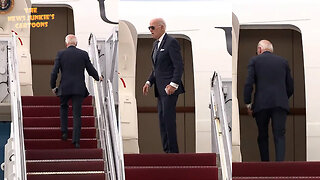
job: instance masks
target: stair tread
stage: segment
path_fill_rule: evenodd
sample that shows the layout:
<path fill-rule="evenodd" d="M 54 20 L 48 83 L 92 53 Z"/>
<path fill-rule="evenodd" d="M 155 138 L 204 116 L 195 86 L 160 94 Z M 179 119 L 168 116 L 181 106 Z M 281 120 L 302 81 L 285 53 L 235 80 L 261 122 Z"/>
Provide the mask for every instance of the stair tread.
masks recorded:
<path fill-rule="evenodd" d="M 320 176 L 320 162 L 300 162 L 294 161 L 296 162 L 251 162 L 233 163 L 233 176 L 236 177 L 263 177 L 261 176 L 269 177 L 290 176 Z M 303 171 L 300 170 L 303 169 Z"/>
<path fill-rule="evenodd" d="M 27 175 L 41 175 L 56 174 L 54 175 L 59 174 L 71 175 L 80 174 L 86 174 L 84 175 L 93 174 L 104 174 L 104 171 L 63 171 L 59 172 L 60 171 L 56 172 L 27 172 Z"/>
<path fill-rule="evenodd" d="M 27 168 L 27 172 L 52 172 L 71 171 L 103 171 L 104 169 L 104 163 L 103 159 L 98 161 L 74 161 L 46 162 L 26 162 Z"/>
<path fill-rule="evenodd" d="M 302 179 L 300 180 L 313 179 L 313 180 L 317 179 L 319 180 L 320 178 L 320 176 L 278 176 L 274 177 L 266 176 L 261 176 L 257 177 L 232 177 L 232 180 L 280 180 L 278 179 L 283 180 L 297 180 Z"/>
<path fill-rule="evenodd" d="M 68 139 L 67 141 L 63 141 L 60 139 L 25 139 L 25 141 L 51 141 L 64 142 L 68 142 Z M 98 140 L 95 138 L 82 138 L 81 137 L 80 142 L 83 141 L 94 140 Z"/>
<path fill-rule="evenodd" d="M 60 108 L 60 105 L 22 105 L 22 107 L 27 108 L 43 108 L 41 107 L 46 108 Z M 92 107 L 92 105 L 82 105 L 82 108 L 87 107 Z M 72 109 L 72 107 L 70 104 L 69 108 Z"/>
<path fill-rule="evenodd" d="M 96 162 L 103 161 L 103 159 L 102 158 L 96 159 L 89 159 L 83 158 L 80 158 L 76 159 L 51 159 L 35 160 L 26 160 L 27 163 L 56 163 L 60 162 L 58 163 L 65 162 Z"/>
<path fill-rule="evenodd" d="M 24 118 L 25 117 L 60 117 L 59 113 L 60 111 L 60 106 L 23 106 L 22 109 Z M 88 106 L 88 105 L 86 106 L 82 106 L 82 112 L 81 114 L 85 116 L 92 116 L 93 114 L 93 106 Z M 69 107 L 68 116 L 72 116 L 72 112 L 71 107 Z"/>
<path fill-rule="evenodd" d="M 25 127 L 22 129 L 27 130 L 60 130 L 60 127 Z M 92 130 L 92 129 L 96 130 L 96 128 L 94 127 L 83 127 L 80 129 L 88 130 Z M 68 130 L 72 130 L 74 128 L 72 127 L 68 127 Z"/>
<path fill-rule="evenodd" d="M 217 167 L 197 168 L 192 167 L 178 168 L 155 168 L 149 167 L 141 168 L 127 168 L 126 166 L 125 170 L 126 174 L 126 180 L 137 180 L 135 179 L 144 180 L 164 180 L 162 179 L 169 180 L 178 180 L 176 179 L 191 180 L 199 179 L 204 180 L 218 180 L 218 169 Z"/>
<path fill-rule="evenodd" d="M 33 116 L 35 117 L 30 116 L 28 117 L 24 117 L 24 119 L 47 119 L 45 118 L 49 119 L 54 118 L 60 119 L 60 117 L 56 116 L 58 117 L 47 116 L 49 117 L 43 117 Z M 82 120 L 84 118 L 94 118 L 94 116 L 81 116 Z M 72 119 L 74 117 L 72 116 L 68 116 L 68 118 Z"/>
<path fill-rule="evenodd" d="M 28 129 L 24 129 L 24 138 L 27 139 L 60 139 L 62 134 L 60 128 L 55 129 L 53 128 L 33 128 L 29 129 L 28 127 Z M 96 139 L 96 130 L 95 128 L 87 127 L 81 129 L 81 138 L 84 139 Z M 68 128 L 68 138 L 71 139 L 72 137 L 72 132 L 73 128 Z"/>
<path fill-rule="evenodd" d="M 38 150 L 40 149 L 34 149 L 26 150 L 26 159 L 29 160 L 56 159 L 63 159 L 82 158 L 86 158 L 86 159 L 90 158 L 94 159 L 95 158 L 102 158 L 102 149 L 98 148 L 94 149 L 44 149 Z"/>
<path fill-rule="evenodd" d="M 124 161 L 126 166 L 173 166 L 186 165 L 193 166 L 191 165 L 210 166 L 215 166 L 216 164 L 216 154 L 212 153 L 191 153 L 187 154 L 125 154 L 124 157 Z"/>
<path fill-rule="evenodd" d="M 24 117 L 23 120 L 24 127 L 59 127 L 60 129 L 60 117 Z M 95 117 L 93 116 L 81 116 L 82 123 L 82 127 L 95 127 Z M 70 116 L 68 118 L 68 127 L 72 127 L 73 125 L 73 118 L 74 117 Z"/>
<path fill-rule="evenodd" d="M 21 98 L 23 106 L 24 105 L 31 105 L 44 104 L 51 105 L 49 104 L 58 105 L 60 104 L 60 98 L 55 96 L 22 96 Z M 87 96 L 83 101 L 83 105 L 88 105 L 92 104 L 92 96 Z M 69 103 L 70 105 L 70 102 Z"/>
<path fill-rule="evenodd" d="M 199 168 L 197 169 L 206 168 L 219 168 L 216 166 L 207 166 L 197 165 L 199 166 L 191 165 L 175 165 L 177 166 L 171 165 L 152 165 L 148 166 L 125 166 L 125 168 L 132 169 L 146 169 L 144 168 L 151 169 L 158 169 L 156 168 L 165 169 L 170 169 L 174 168 L 175 169 L 194 168 Z"/>
<path fill-rule="evenodd" d="M 26 150 L 33 149 L 63 149 L 74 148 L 74 146 L 71 141 L 71 139 L 66 140 L 68 141 L 63 141 L 59 139 L 25 139 L 25 148 Z M 80 148 L 97 148 L 97 139 L 93 138 L 81 138 L 80 141 Z"/>
<path fill-rule="evenodd" d="M 46 174 L 42 172 L 43 173 L 27 173 L 27 179 L 30 180 L 69 180 L 92 180 L 90 179 L 99 180 L 105 180 L 105 173 L 85 173 L 87 172 L 82 173 L 78 173 L 78 174 L 74 172 L 69 174 L 56 172 L 54 173 Z"/>

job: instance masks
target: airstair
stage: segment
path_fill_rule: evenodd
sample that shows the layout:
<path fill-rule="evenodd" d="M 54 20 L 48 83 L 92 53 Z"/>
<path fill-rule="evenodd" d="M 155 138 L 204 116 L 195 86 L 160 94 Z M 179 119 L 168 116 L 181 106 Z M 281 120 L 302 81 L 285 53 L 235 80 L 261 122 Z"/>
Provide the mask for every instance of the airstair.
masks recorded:
<path fill-rule="evenodd" d="M 97 179 L 120 180 L 125 179 L 124 174 L 124 166 L 120 127 L 118 126 L 112 84 L 110 79 L 106 79 L 104 83 L 96 82 L 89 82 L 89 86 L 93 89 L 93 97 L 90 96 L 84 100 L 82 111 L 82 126 L 80 143 L 81 149 L 75 149 L 69 138 L 66 142 L 61 140 L 59 111 L 59 97 L 20 96 L 20 86 L 18 72 L 18 60 L 16 54 L 16 38 L 14 33 L 11 38 L 1 39 L 1 43 L 7 43 L 8 60 L 12 124 L 11 135 L 6 146 L 5 162 L 2 166 L 5 173 L 5 180 L 46 179 L 75 179 L 79 180 L 84 179 Z M 89 49 L 89 54 L 94 65 L 101 75 L 101 67 L 96 57 L 98 53 L 96 48 L 95 39 L 92 34 L 89 39 L 90 44 Z M 70 107 L 69 112 L 69 125 L 68 132 L 70 138 L 72 131 L 72 111 Z M 118 53 L 115 47 L 115 52 L 111 58 Z M 116 39 L 113 43 L 117 44 Z"/>

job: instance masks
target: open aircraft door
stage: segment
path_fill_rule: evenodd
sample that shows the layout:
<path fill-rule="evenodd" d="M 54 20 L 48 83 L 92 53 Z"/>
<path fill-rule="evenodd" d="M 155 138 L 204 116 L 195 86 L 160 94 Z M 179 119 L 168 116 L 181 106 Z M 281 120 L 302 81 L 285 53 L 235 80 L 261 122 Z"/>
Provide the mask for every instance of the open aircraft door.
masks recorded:
<path fill-rule="evenodd" d="M 124 148 L 124 153 L 139 153 L 138 138 L 137 112 L 137 105 L 135 95 L 136 56 L 137 48 L 137 32 L 134 26 L 130 23 L 126 21 L 119 21 L 119 47 L 118 56 L 119 58 L 118 63 L 119 85 L 119 119 L 121 123 L 122 129 L 123 144 Z"/>
<path fill-rule="evenodd" d="M 240 147 L 240 131 L 239 114 L 239 110 L 237 94 L 237 71 L 238 53 L 239 35 L 239 31 L 240 27 L 239 22 L 235 14 L 232 13 L 232 161 L 234 162 L 238 162 L 242 161 Z"/>

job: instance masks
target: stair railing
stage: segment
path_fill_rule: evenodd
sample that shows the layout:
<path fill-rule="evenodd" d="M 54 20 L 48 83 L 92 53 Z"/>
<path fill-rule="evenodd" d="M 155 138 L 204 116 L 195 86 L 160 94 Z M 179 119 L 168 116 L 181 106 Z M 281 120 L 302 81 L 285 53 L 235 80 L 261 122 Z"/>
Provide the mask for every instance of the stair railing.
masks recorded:
<path fill-rule="evenodd" d="M 100 140 L 100 144 L 103 151 L 105 162 L 105 170 L 108 180 L 125 180 L 124 166 L 124 162 L 122 146 L 121 130 L 120 126 L 118 126 L 112 89 L 112 85 L 109 79 L 107 79 L 106 88 L 103 87 L 102 83 L 96 82 L 96 80 L 93 84 L 95 105 L 96 107 L 96 116 L 98 123 L 99 134 Z M 99 63 L 99 56 L 97 46 L 97 41 L 94 35 L 91 33 L 89 40 L 89 56 L 98 72 L 98 74 L 101 74 L 101 71 Z M 105 93 L 104 88 L 108 91 Z"/>
<path fill-rule="evenodd" d="M 232 150 L 231 141 L 228 123 L 226 114 L 225 109 L 225 104 L 224 95 L 222 89 L 222 82 L 220 77 L 217 72 L 214 72 L 211 83 L 211 91 L 210 96 L 211 102 L 210 106 L 211 112 L 212 138 L 213 152 L 219 154 L 223 180 L 232 180 Z"/>
<path fill-rule="evenodd" d="M 10 137 L 5 147 L 5 152 L 4 174 L 6 180 L 27 180 L 26 173 L 25 150 L 24 142 L 23 127 L 22 107 L 20 90 L 19 71 L 16 40 L 17 40 L 15 33 L 12 33 L 12 37 L 7 39 L 8 44 L 7 48 L 8 56 L 8 61 L 9 83 L 10 90 L 11 112 L 11 118 L 12 120 Z"/>

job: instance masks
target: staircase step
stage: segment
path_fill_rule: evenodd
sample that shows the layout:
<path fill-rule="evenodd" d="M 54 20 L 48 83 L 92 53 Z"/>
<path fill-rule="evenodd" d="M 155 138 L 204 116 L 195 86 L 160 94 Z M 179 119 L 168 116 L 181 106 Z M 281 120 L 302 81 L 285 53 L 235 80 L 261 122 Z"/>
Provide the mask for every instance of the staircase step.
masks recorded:
<path fill-rule="evenodd" d="M 24 138 L 27 139 L 57 139 L 61 138 L 61 131 L 59 127 L 51 127 L 53 128 L 47 127 L 37 127 L 35 128 L 24 128 Z M 92 127 L 82 127 L 81 130 L 81 138 L 96 138 L 96 128 Z M 68 128 L 68 137 L 69 139 L 72 138 L 72 132 L 73 128 Z"/>
<path fill-rule="evenodd" d="M 60 127 L 60 117 L 27 117 L 23 117 L 23 121 L 24 127 Z M 83 116 L 81 117 L 82 121 L 82 127 L 95 127 L 95 120 L 94 116 Z M 68 118 L 68 127 L 72 127 L 73 125 L 73 118 L 74 117 L 70 116 Z M 57 115 L 59 116 L 59 114 Z"/>
<path fill-rule="evenodd" d="M 21 97 L 23 106 L 28 105 L 34 105 L 32 106 L 39 105 L 60 105 L 60 101 L 59 97 L 53 96 L 23 96 Z M 88 96 L 88 97 L 84 99 L 83 104 L 84 105 L 92 105 L 92 96 Z M 71 102 L 68 103 L 71 104 Z"/>
<path fill-rule="evenodd" d="M 216 166 L 216 154 L 212 153 L 195 153 L 191 154 L 125 154 L 124 157 L 124 161 L 126 166 Z"/>
<path fill-rule="evenodd" d="M 26 159 L 29 160 L 41 160 L 66 159 L 79 159 L 83 158 L 88 159 L 102 159 L 103 157 L 102 153 L 102 149 L 98 148 L 96 149 L 36 149 L 26 150 Z"/>
<path fill-rule="evenodd" d="M 96 172 L 92 173 L 88 172 L 81 172 L 77 173 L 73 172 L 71 173 L 67 172 L 64 172 L 60 173 L 46 173 L 48 174 L 42 173 L 27 173 L 27 179 L 30 180 L 105 180 L 105 174 L 102 172 Z"/>
<path fill-rule="evenodd" d="M 60 161 L 55 160 L 49 161 L 32 161 L 28 160 L 26 163 L 27 167 L 26 171 L 29 172 L 60 172 L 85 171 L 104 171 L 104 163 L 102 159 L 98 160 L 89 160 L 84 159 L 80 160 L 72 160 L 64 161 L 60 160 Z"/>
<path fill-rule="evenodd" d="M 201 166 L 155 166 L 151 167 L 143 166 L 138 167 L 126 166 L 125 169 L 126 176 L 126 180 L 218 180 L 218 167 L 208 166 L 209 167 Z"/>
<path fill-rule="evenodd" d="M 308 176 L 320 176 L 320 162 L 244 162 L 242 163 L 233 163 L 232 172 L 233 170 L 233 177 L 237 178 L 242 177 L 286 177 L 293 176 L 291 177 Z"/>
<path fill-rule="evenodd" d="M 63 141 L 59 139 L 25 139 L 25 148 L 26 150 L 33 149 L 65 149 L 74 148 L 74 146 L 72 143 L 71 139 L 66 140 L 68 141 Z M 80 139 L 80 147 L 85 149 L 90 148 L 97 148 L 97 139 L 82 139 L 84 138 Z"/>
<path fill-rule="evenodd" d="M 59 117 L 60 111 L 60 106 L 23 106 L 23 116 L 26 117 Z M 82 115 L 85 116 L 93 116 L 93 107 L 91 106 L 85 105 L 83 106 L 82 107 Z M 69 111 L 68 115 L 71 116 L 72 116 L 72 109 L 73 108 L 69 107 Z"/>
<path fill-rule="evenodd" d="M 58 97 L 36 96 L 22 96 L 22 101 L 24 131 L 27 175 L 28 180 L 86 180 L 90 179 L 99 180 L 105 180 L 103 153 L 101 148 L 97 148 L 97 132 L 95 124 L 94 110 L 92 104 L 92 97 L 85 98 L 82 107 L 82 123 L 80 145 L 81 149 L 76 149 L 72 143 L 72 138 L 73 122 L 71 101 L 69 102 L 68 123 L 68 137 L 67 141 L 61 141 L 60 120 L 60 101 Z"/>
<path fill-rule="evenodd" d="M 288 176 L 283 176 L 277 177 L 279 176 L 271 177 L 266 177 L 260 176 L 262 177 L 232 177 L 232 180 L 304 180 L 309 179 L 316 180 L 320 180 L 320 176 L 290 176 L 292 177 Z"/>

